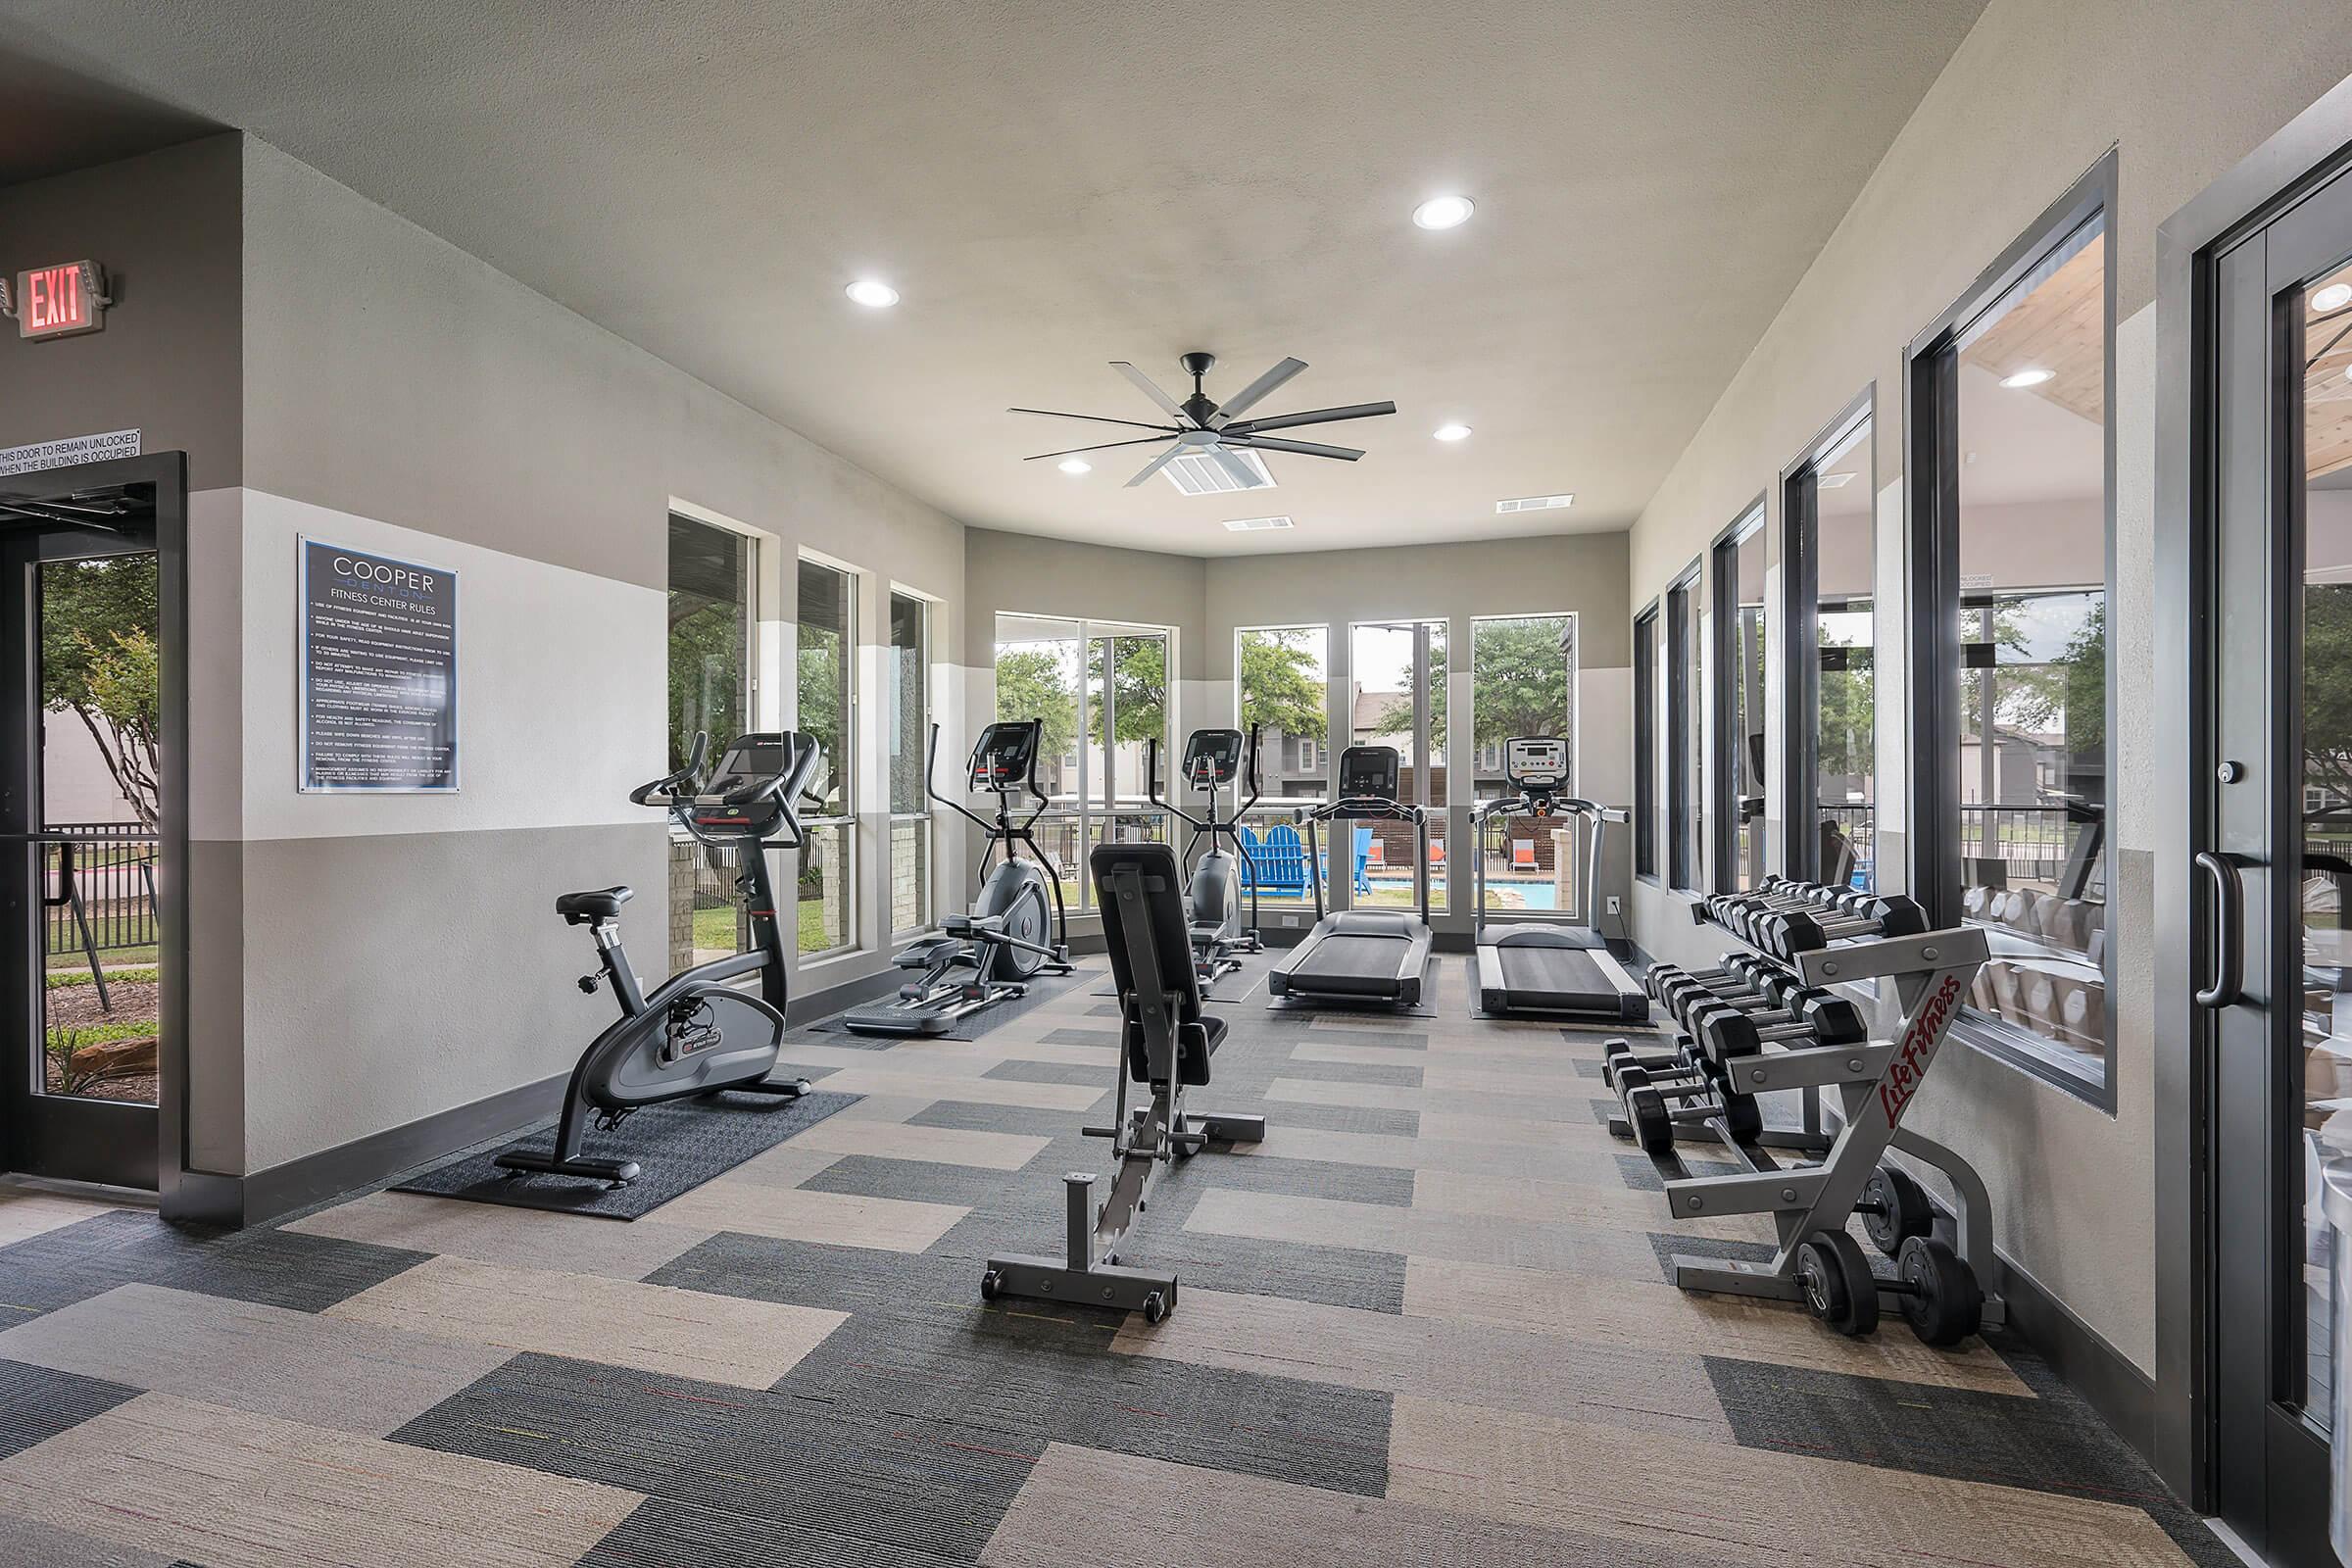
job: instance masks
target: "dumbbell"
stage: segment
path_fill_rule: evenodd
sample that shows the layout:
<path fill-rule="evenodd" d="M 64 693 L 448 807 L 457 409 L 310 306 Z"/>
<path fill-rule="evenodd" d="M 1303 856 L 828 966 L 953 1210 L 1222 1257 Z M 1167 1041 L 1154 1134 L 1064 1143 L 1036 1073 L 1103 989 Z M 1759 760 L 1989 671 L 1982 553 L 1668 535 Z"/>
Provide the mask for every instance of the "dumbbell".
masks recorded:
<path fill-rule="evenodd" d="M 1762 1115 L 1753 1096 L 1729 1092 L 1704 1077 L 1673 1081 L 1654 1081 L 1640 1067 L 1628 1067 L 1622 1075 L 1622 1100 L 1629 1131 L 1642 1150 L 1655 1157 L 1672 1152 L 1678 1126 L 1720 1122 L 1723 1135 L 1731 1143 L 1745 1143 L 1761 1135 Z"/>
<path fill-rule="evenodd" d="M 1871 897 L 1861 911 L 1836 914 L 1789 911 L 1766 916 L 1749 938 L 1768 952 L 1785 958 L 1823 948 L 1832 942 L 1856 937 L 1895 937 L 1924 934 L 1929 928 L 1924 909 L 1915 900 L 1901 896 Z"/>
<path fill-rule="evenodd" d="M 1726 956 L 1716 968 L 1693 970 L 1669 962 L 1654 964 L 1645 975 L 1644 986 L 1653 1000 L 1664 1001 L 1660 987 L 1670 978 L 1685 978 L 1707 986 L 1743 984 L 1749 975 L 1761 968 L 1786 970 L 1787 966 L 1761 955 L 1748 953 L 1735 953 Z"/>
<path fill-rule="evenodd" d="M 1800 979 L 1790 971 L 1776 969 L 1759 974 L 1751 985 L 1740 990 L 1705 988 L 1688 984 L 1670 986 L 1663 1004 L 1677 1022 L 1688 1030 L 1692 1011 L 1713 1003 L 1743 1008 L 1776 1007 L 1805 989 Z"/>
<path fill-rule="evenodd" d="M 1710 1009 L 1698 1017 L 1693 1033 L 1703 1058 L 1728 1077 L 1737 1059 L 1759 1054 L 1767 1043 L 1797 1046 L 1838 1046 L 1860 1044 L 1869 1038 L 1860 1010 L 1848 1000 L 1817 991 L 1777 1019 L 1770 1013 L 1747 1013 L 1727 1009 Z"/>

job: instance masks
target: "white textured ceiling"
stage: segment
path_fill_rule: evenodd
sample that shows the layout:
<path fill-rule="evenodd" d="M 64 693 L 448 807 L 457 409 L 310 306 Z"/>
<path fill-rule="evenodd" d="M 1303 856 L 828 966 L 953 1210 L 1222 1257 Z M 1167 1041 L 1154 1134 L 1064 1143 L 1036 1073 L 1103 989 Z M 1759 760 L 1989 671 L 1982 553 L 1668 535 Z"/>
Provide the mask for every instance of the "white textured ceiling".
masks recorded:
<path fill-rule="evenodd" d="M 1518 0 L 1451 6 L 1417 0 L 1265 0 L 1238 7 L 914 0 L 784 6 L 768 0 L 1 0 L 0 101 L 32 71 L 69 74 L 102 101 L 146 99 L 168 119 L 241 126 L 956 516 L 977 524 L 1213 555 L 1629 525 L 1981 9 L 1981 0 Z M 1394 398 L 1397 417 L 1287 433 L 1368 448 L 1357 466 L 1274 455 L 1275 491 L 1187 499 L 1159 479 L 1131 492 L 1125 452 L 1079 479 L 1020 459 L 1095 429 L 1004 414 L 1011 403 L 1151 419 L 1151 405 L 1104 367 L 1130 358 L 1174 390 L 1179 352 L 1218 353 L 1212 397 L 1292 354 L 1312 366 L 1259 413 Z M 1406 220 L 1417 200 L 1449 190 L 1478 200 L 1470 225 L 1429 234 Z M 906 298 L 885 314 L 848 304 L 842 286 L 864 273 L 889 278 Z M 1497 518 L 1495 498 L 1570 490 L 1572 513 Z M 1280 511 L 1298 519 L 1294 533 L 1231 535 L 1220 519 Z M 1455 447 L 1429 438 L 1448 419 L 1476 430 Z"/>

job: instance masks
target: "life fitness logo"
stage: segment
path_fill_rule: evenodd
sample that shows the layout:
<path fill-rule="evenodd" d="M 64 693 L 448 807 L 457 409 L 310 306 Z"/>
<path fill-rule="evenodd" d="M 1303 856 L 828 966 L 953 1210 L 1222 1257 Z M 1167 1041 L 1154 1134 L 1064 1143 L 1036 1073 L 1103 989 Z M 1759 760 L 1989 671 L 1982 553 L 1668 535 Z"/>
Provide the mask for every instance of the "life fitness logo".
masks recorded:
<path fill-rule="evenodd" d="M 1922 1080 L 1928 1055 L 1953 1008 L 1961 988 L 1958 977 L 1947 975 L 1939 989 L 1926 1004 L 1906 1033 L 1900 1049 L 1880 1087 L 1883 1109 L 1890 1126 L 1899 1119 Z"/>

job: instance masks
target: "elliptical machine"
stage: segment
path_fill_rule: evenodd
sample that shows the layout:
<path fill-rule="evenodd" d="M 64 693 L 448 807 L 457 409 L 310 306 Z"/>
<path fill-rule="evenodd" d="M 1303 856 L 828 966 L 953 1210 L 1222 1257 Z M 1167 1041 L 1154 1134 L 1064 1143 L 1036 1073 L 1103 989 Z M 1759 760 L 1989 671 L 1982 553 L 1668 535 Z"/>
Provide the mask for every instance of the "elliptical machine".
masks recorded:
<path fill-rule="evenodd" d="M 1004 857 L 988 875 L 971 912 L 944 916 L 941 934 L 911 943 L 893 959 L 897 966 L 919 972 L 919 978 L 903 984 L 895 1001 L 844 1012 L 841 1023 L 854 1034 L 897 1037 L 937 1036 L 973 1011 L 1026 993 L 1026 983 L 1042 972 L 1071 973 L 1059 881 L 1046 873 L 1044 852 L 1032 829 L 1051 802 L 1035 780 L 1043 720 L 992 722 L 984 729 L 967 765 L 967 791 L 987 790 L 997 799 L 994 822 L 937 791 L 933 778 L 940 726 L 933 724 L 926 758 L 925 794 L 977 825 L 988 838 L 979 865 L 985 871 L 1000 845 Z M 1022 821 L 1013 819 L 1013 797 L 1026 788 L 1037 805 Z M 1026 845 L 1034 859 L 1015 856 L 1015 845 Z"/>
<path fill-rule="evenodd" d="M 1206 792 L 1205 816 L 1196 816 L 1160 795 L 1157 736 L 1148 739 L 1147 770 L 1148 799 L 1192 828 L 1184 858 L 1189 860 L 1204 835 L 1209 847 L 1194 866 L 1186 898 L 1188 925 L 1200 982 L 1204 986 L 1242 966 L 1242 956 L 1265 951 L 1258 923 L 1258 880 L 1256 867 L 1238 832 L 1241 819 L 1259 800 L 1258 760 L 1261 726 L 1253 724 L 1248 734 L 1246 770 L 1249 799 L 1239 801 L 1240 782 L 1245 772 L 1245 739 L 1239 728 L 1201 729 L 1191 732 L 1178 769 L 1188 788 Z M 1245 927 L 1234 878 L 1240 865 L 1248 865 L 1249 920 Z M 1234 810 L 1222 819 L 1218 812 L 1220 793 L 1230 787 L 1235 793 Z"/>
<path fill-rule="evenodd" d="M 641 1173 L 636 1160 L 583 1154 L 580 1148 L 590 1120 L 601 1131 L 615 1129 L 638 1107 L 733 1089 L 792 1101 L 809 1092 L 806 1080 L 769 1081 L 785 1029 L 789 961 L 779 934 L 766 850 L 769 841 L 797 850 L 805 837 L 796 808 L 822 764 L 821 746 L 804 732 L 763 732 L 741 735 L 730 744 L 714 775 L 702 778 L 709 734 L 698 733 L 686 768 L 631 791 L 632 803 L 664 809 L 699 842 L 738 854 L 738 887 L 750 915 L 753 948 L 679 971 L 649 994 L 642 991 L 616 928 L 620 909 L 634 895 L 627 885 L 559 895 L 555 909 L 568 924 L 589 926 L 603 971 L 577 982 L 586 994 L 609 980 L 622 1016 L 592 1041 L 570 1076 L 552 1151 L 517 1146 L 497 1155 L 496 1164 L 511 1174 L 558 1174 L 626 1186 Z M 755 973 L 760 981 L 757 996 L 727 983 Z"/>

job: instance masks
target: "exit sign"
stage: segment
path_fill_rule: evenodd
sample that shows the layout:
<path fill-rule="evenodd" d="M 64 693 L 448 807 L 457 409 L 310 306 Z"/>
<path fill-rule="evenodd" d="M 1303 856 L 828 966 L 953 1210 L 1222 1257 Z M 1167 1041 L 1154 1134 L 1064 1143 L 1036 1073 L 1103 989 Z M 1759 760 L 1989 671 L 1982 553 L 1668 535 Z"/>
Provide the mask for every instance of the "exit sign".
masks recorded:
<path fill-rule="evenodd" d="M 84 260 L 17 272 L 14 289 L 7 301 L 7 313 L 18 320 L 21 338 L 41 339 L 102 330 L 106 306 L 111 305 L 103 270 L 93 262 Z"/>

